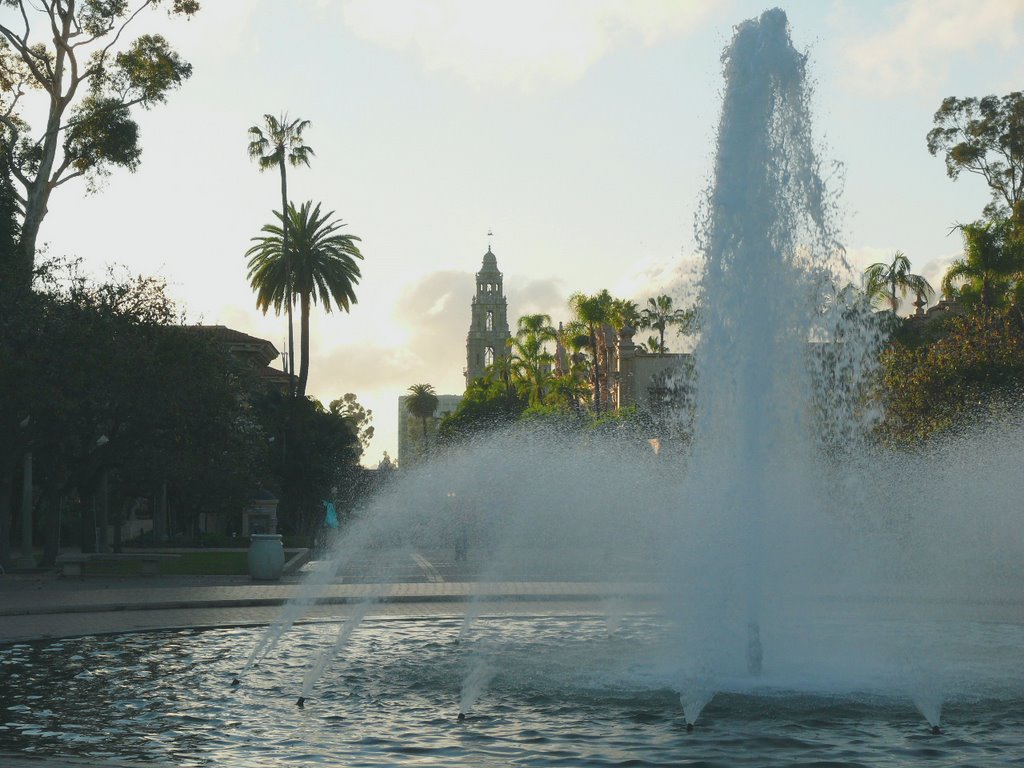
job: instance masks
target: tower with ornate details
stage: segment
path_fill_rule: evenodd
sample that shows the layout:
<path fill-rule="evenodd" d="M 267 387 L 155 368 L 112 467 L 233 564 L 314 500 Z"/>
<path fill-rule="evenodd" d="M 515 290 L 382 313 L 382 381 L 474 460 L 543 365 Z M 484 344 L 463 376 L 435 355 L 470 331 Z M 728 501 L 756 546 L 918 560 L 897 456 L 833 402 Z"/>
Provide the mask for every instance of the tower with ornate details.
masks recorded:
<path fill-rule="evenodd" d="M 467 359 L 465 374 L 467 387 L 474 380 L 483 376 L 486 368 L 496 360 L 508 356 L 508 341 L 511 337 L 507 319 L 507 302 L 503 293 L 502 274 L 498 269 L 496 258 L 489 247 L 484 256 L 481 270 L 476 273 L 476 293 L 472 300 L 471 321 L 466 343 Z"/>

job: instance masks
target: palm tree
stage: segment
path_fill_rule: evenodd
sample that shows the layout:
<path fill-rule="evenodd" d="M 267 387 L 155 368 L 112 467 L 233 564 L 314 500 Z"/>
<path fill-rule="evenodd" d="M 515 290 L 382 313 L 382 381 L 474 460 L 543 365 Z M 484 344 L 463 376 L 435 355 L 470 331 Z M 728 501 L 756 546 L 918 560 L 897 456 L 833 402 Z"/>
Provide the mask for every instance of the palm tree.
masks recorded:
<path fill-rule="evenodd" d="M 409 387 L 409 395 L 404 403 L 410 415 L 421 420 L 423 435 L 423 450 L 426 451 L 428 438 L 427 427 L 428 420 L 432 418 L 438 407 L 439 400 L 432 384 L 417 384 Z"/>
<path fill-rule="evenodd" d="M 297 119 L 289 122 L 287 114 L 283 113 L 279 119 L 265 113 L 263 129 L 257 125 L 251 126 L 248 131 L 249 136 L 248 153 L 250 158 L 256 161 L 260 172 L 278 168 L 280 173 L 282 212 L 288 208 L 286 164 L 297 166 L 301 164 L 309 166 L 309 158 L 315 155 L 313 149 L 303 143 L 302 133 L 310 124 L 308 120 Z M 292 316 L 292 287 L 288 285 L 285 292 L 288 299 L 285 303 L 288 329 L 289 374 L 294 377 L 294 347 Z M 284 218 L 282 229 L 283 252 L 288 258 L 289 222 Z M 291 274 L 286 265 L 285 274 Z"/>
<path fill-rule="evenodd" d="M 514 371 L 527 393 L 531 405 L 539 405 L 543 400 L 546 386 L 551 377 L 551 371 L 556 357 L 546 349 L 547 342 L 556 340 L 557 331 L 552 327 L 550 316 L 545 314 L 533 314 L 519 317 L 516 337 L 508 341 L 511 352 L 511 363 Z"/>
<path fill-rule="evenodd" d="M 656 335 L 652 335 L 648 337 L 647 341 L 640 344 L 640 347 L 650 354 L 659 354 L 664 351 L 660 345 L 659 336 Z"/>
<path fill-rule="evenodd" d="M 973 287 L 983 307 L 987 310 L 996 307 L 1011 287 L 1014 278 L 1024 270 L 1020 253 L 1008 243 L 1009 223 L 1003 220 L 957 225 L 956 229 L 960 229 L 964 243 L 964 256 L 952 262 L 942 280 L 942 289 L 945 294 L 952 295 L 958 292 L 955 284 L 963 280 Z"/>
<path fill-rule="evenodd" d="M 662 354 L 668 352 L 664 339 L 667 328 L 674 325 L 684 329 L 688 327 L 692 320 L 692 312 L 686 310 L 673 308 L 673 299 L 666 294 L 648 299 L 647 305 L 640 313 L 640 327 L 658 330 L 659 338 L 656 352 Z"/>
<path fill-rule="evenodd" d="M 269 224 L 262 227 L 263 236 L 251 238 L 255 244 L 246 251 L 250 284 L 257 293 L 257 307 L 265 313 L 272 306 L 279 315 L 282 306 L 289 306 L 297 297 L 300 303 L 300 337 L 301 361 L 297 389 L 298 396 L 304 396 L 309 372 L 309 325 L 311 304 L 320 303 L 328 314 L 332 311 L 332 303 L 348 313 L 357 300 L 353 289 L 362 274 L 355 260 L 363 258 L 356 243 L 361 239 L 354 235 L 341 234 L 337 231 L 345 225 L 339 220 L 332 220 L 334 211 L 321 215 L 319 203 L 313 207 L 311 202 L 305 202 L 298 211 L 289 203 L 287 219 L 275 211 L 279 224 Z M 292 234 L 291 243 L 287 239 L 289 230 Z"/>
<path fill-rule="evenodd" d="M 889 302 L 893 314 L 897 312 L 899 301 L 896 295 L 906 296 L 908 290 L 927 299 L 934 295 L 934 290 L 924 277 L 910 272 L 910 261 L 902 251 L 896 251 L 890 263 L 874 263 L 865 270 L 866 284 L 865 290 L 872 303 L 882 298 Z"/>
<path fill-rule="evenodd" d="M 613 299 L 612 302 L 610 321 L 617 331 L 621 331 L 627 325 L 635 329 L 638 328 L 642 320 L 640 309 L 635 302 L 625 299 Z"/>
<path fill-rule="evenodd" d="M 579 292 L 575 293 L 570 297 L 569 304 L 579 322 L 586 326 L 588 332 L 592 358 L 592 381 L 595 412 L 600 413 L 601 409 L 601 375 L 598 345 L 598 335 L 603 334 L 602 326 L 610 321 L 613 300 L 606 289 L 597 294 L 587 295 Z"/>

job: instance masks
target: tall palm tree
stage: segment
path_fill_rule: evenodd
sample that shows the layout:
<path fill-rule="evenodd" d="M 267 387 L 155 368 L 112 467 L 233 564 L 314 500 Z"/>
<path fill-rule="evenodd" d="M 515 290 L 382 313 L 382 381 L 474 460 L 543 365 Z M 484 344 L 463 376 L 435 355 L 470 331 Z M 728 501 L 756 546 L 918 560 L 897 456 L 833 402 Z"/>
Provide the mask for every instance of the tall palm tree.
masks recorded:
<path fill-rule="evenodd" d="M 309 158 L 315 155 L 312 148 L 303 143 L 302 132 L 311 125 L 308 120 L 297 119 L 289 121 L 287 113 L 282 113 L 280 119 L 265 113 L 263 127 L 252 125 L 248 131 L 249 136 L 248 153 L 250 158 L 256 161 L 260 172 L 276 168 L 280 171 L 282 211 L 287 210 L 288 204 L 286 165 L 309 165 Z M 285 289 L 288 299 L 285 303 L 288 329 L 289 374 L 294 377 L 294 348 L 292 313 L 292 290 L 289 284 Z M 289 222 L 284 218 L 282 228 L 283 252 L 288 258 Z M 291 272 L 286 268 L 286 275 Z"/>
<path fill-rule="evenodd" d="M 949 296 L 957 292 L 956 283 L 966 281 L 973 289 L 985 310 L 998 306 L 1011 288 L 1015 277 L 1019 277 L 1024 267 L 1019 249 L 1013 247 L 1009 241 L 1009 223 L 1005 220 L 956 225 L 964 240 L 964 256 L 952 262 L 942 280 L 942 291 Z"/>
<path fill-rule="evenodd" d="M 408 388 L 409 395 L 404 403 L 410 415 L 421 420 L 423 435 L 423 450 L 426 451 L 428 438 L 427 426 L 428 420 L 432 418 L 438 407 L 439 399 L 432 384 L 416 384 Z"/>
<path fill-rule="evenodd" d="M 905 297 L 908 291 L 930 300 L 934 294 L 934 290 L 924 277 L 910 272 L 910 262 L 903 252 L 897 250 L 890 263 L 874 263 L 865 270 L 866 285 L 865 290 L 872 303 L 882 298 L 888 302 L 893 313 L 897 312 L 899 301 L 897 294 Z"/>
<path fill-rule="evenodd" d="M 668 352 L 664 339 L 667 328 L 671 326 L 678 326 L 682 329 L 687 328 L 692 321 L 692 312 L 682 309 L 674 309 L 673 300 L 669 295 L 660 295 L 648 299 L 647 306 L 641 310 L 640 315 L 641 327 L 657 330 L 659 334 L 658 346 L 656 352 L 662 354 Z"/>
<path fill-rule="evenodd" d="M 603 334 L 603 326 L 610 321 L 611 317 L 613 300 L 606 289 L 597 294 L 589 295 L 577 292 L 570 297 L 569 304 L 575 315 L 575 319 L 587 327 L 592 357 L 592 381 L 595 412 L 601 413 L 601 368 L 599 359 L 598 340 L 599 334 Z"/>
<path fill-rule="evenodd" d="M 334 211 L 321 215 L 319 206 L 306 201 L 298 210 L 289 203 L 287 218 L 275 211 L 279 224 L 267 224 L 261 230 L 265 235 L 252 238 L 255 244 L 247 250 L 249 279 L 252 287 L 257 293 L 257 307 L 265 313 L 272 306 L 278 314 L 298 297 L 300 304 L 300 338 L 301 360 L 297 389 L 299 398 L 305 394 L 309 368 L 309 325 L 311 304 L 320 303 L 326 313 L 332 312 L 332 303 L 348 313 L 357 301 L 354 290 L 362 273 L 355 260 L 363 258 L 357 245 L 361 238 L 354 235 L 340 234 L 338 230 L 345 226 L 340 220 L 332 220 Z M 289 243 L 287 232 L 292 232 Z"/>

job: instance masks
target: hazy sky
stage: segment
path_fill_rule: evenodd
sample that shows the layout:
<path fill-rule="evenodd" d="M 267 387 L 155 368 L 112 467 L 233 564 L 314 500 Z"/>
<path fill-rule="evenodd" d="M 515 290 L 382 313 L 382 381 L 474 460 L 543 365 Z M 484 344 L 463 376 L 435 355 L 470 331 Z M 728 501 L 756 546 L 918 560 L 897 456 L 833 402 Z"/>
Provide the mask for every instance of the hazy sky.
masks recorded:
<path fill-rule="evenodd" d="M 440 393 L 461 393 L 473 276 L 490 239 L 504 277 L 510 320 L 537 310 L 565 320 L 569 293 L 603 289 L 641 302 L 661 291 L 681 297 L 695 262 L 694 217 L 709 176 L 722 85 L 720 57 L 735 24 L 761 13 L 769 4 L 742 0 L 208 0 L 193 22 L 166 22 L 161 13 L 148 15 L 137 30 L 161 29 L 195 69 L 193 78 L 163 106 L 141 116 L 143 161 L 138 173 L 116 172 L 97 196 L 71 184 L 56 191 L 41 236 L 53 253 L 80 256 L 97 274 L 107 262 L 166 277 L 192 320 L 227 325 L 284 344 L 285 321 L 258 313 L 246 277 L 244 251 L 280 201 L 277 175 L 259 172 L 246 156 L 247 128 L 268 112 L 286 112 L 312 121 L 305 140 L 317 151 L 311 167 L 290 171 L 289 190 L 293 201 L 321 201 L 362 238 L 363 274 L 353 312 L 314 316 L 309 392 L 325 402 L 352 391 L 373 411 L 377 434 L 364 463 L 397 453 L 397 397 L 414 383 L 432 383 Z M 1003 94 L 1024 87 L 1024 0 L 801 0 L 785 4 L 796 46 L 810 53 L 817 131 L 827 160 L 843 163 L 843 241 L 858 268 L 902 250 L 934 284 L 961 246 L 950 226 L 977 218 L 989 195 L 979 177 L 947 180 L 943 160 L 929 156 L 924 140 L 943 97 Z"/>

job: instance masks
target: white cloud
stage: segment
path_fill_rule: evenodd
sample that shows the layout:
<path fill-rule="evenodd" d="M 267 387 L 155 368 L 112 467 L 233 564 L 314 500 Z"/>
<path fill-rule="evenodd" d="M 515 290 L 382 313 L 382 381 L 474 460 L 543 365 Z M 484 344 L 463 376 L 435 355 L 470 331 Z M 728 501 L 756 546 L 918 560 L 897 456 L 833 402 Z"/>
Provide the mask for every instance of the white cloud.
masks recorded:
<path fill-rule="evenodd" d="M 912 92 L 944 81 L 948 70 L 957 57 L 993 47 L 1008 50 L 1018 44 L 1020 35 L 1019 25 L 1024 18 L 1024 0 L 903 0 L 887 12 L 889 27 L 875 34 L 850 38 L 846 43 L 844 58 L 849 66 L 848 77 L 858 88 L 885 95 Z"/>
<path fill-rule="evenodd" d="M 515 3 L 492 0 L 348 0 L 343 9 L 343 22 L 356 35 L 386 48 L 413 50 L 428 70 L 450 73 L 474 85 L 504 85 L 530 90 L 541 84 L 561 85 L 577 81 L 591 66 L 614 49 L 633 44 L 650 45 L 664 38 L 689 33 L 718 3 L 714 0 L 647 0 L 641 4 L 624 0 L 521 0 Z"/>

